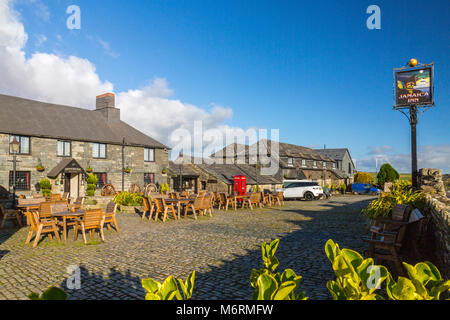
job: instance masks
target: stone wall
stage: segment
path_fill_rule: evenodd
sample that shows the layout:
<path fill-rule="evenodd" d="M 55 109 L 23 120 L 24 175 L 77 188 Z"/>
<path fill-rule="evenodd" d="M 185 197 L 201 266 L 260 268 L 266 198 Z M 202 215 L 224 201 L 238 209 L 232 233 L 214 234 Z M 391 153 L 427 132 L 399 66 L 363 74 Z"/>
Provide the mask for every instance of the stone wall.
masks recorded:
<path fill-rule="evenodd" d="M 427 240 L 433 243 L 429 243 L 429 246 L 435 251 L 433 255 L 436 259 L 436 263 L 444 278 L 449 279 L 450 277 L 450 231 L 450 200 L 442 190 L 443 185 L 442 178 L 442 171 L 437 169 L 421 169 L 419 172 L 419 186 L 425 193 L 424 207 L 422 208 L 424 216 L 429 217 L 430 224 L 429 224 Z"/>

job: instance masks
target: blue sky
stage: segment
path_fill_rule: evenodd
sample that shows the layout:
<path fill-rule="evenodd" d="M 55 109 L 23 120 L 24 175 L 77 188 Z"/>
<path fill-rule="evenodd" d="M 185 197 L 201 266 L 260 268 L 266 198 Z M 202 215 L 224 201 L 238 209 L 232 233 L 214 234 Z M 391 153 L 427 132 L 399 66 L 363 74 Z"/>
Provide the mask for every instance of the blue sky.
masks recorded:
<path fill-rule="evenodd" d="M 55 55 L 64 59 L 74 55 L 93 64 L 101 85 L 111 82 L 115 93 L 139 90 L 155 85 L 155 79 L 163 79 L 164 99 L 182 102 L 183 106 L 194 105 L 198 112 L 205 111 L 209 118 L 218 120 L 214 124 L 246 129 L 251 127 L 280 129 L 280 140 L 298 145 L 335 148 L 348 147 L 362 169 L 374 171 L 374 154 L 400 167 L 400 171 L 408 170 L 410 145 L 409 125 L 402 113 L 393 111 L 393 68 L 402 66 L 413 57 L 424 63 L 435 62 L 435 94 L 436 106 L 423 115 L 418 125 L 419 166 L 438 166 L 446 172 L 450 171 L 449 107 L 450 77 L 449 71 L 450 5 L 448 1 L 307 1 L 80 1 L 64 1 L 16 0 L 8 3 L 15 11 L 29 38 L 21 49 L 28 60 L 37 52 Z M 68 30 L 66 8 L 74 3 L 81 8 L 81 30 Z M 381 30 L 368 30 L 366 8 L 373 3 L 381 8 Z M 220 108 L 219 116 L 210 109 L 216 106 Z"/>

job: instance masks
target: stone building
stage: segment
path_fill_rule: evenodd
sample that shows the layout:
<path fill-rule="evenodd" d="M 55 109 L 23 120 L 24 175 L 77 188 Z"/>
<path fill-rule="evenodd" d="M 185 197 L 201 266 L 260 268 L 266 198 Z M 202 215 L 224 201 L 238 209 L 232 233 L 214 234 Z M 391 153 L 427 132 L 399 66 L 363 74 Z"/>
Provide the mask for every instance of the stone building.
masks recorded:
<path fill-rule="evenodd" d="M 322 149 L 314 149 L 314 151 L 334 160 L 335 160 L 336 164 L 336 168 L 344 178 L 347 185 L 354 182 L 354 174 L 356 173 L 356 169 L 349 150 L 346 148 L 333 148 L 331 149 L 327 148 Z"/>
<path fill-rule="evenodd" d="M 238 164 L 243 163 L 252 166 L 256 163 L 263 165 L 264 161 L 262 159 L 261 150 L 268 153 L 264 156 L 266 161 L 272 161 L 278 165 L 278 170 L 272 177 L 280 181 L 292 179 L 307 180 L 312 180 L 317 182 L 321 185 L 339 185 L 347 182 L 345 174 L 337 168 L 336 160 L 320 153 L 310 148 L 279 142 L 277 152 L 271 148 L 272 141 L 263 139 L 252 145 L 248 146 L 240 144 L 231 144 L 211 155 L 211 158 L 217 162 L 228 164 L 233 163 Z"/>
<path fill-rule="evenodd" d="M 162 175 L 163 169 L 168 167 L 168 147 L 141 132 L 120 120 L 120 110 L 115 107 L 115 94 L 108 93 L 96 97 L 96 109 L 92 110 L 52 104 L 4 95 L 0 95 L 0 184 L 10 191 L 13 185 L 13 157 L 10 147 L 10 142 L 16 139 L 20 144 L 16 165 L 16 194 L 30 195 L 39 192 L 39 181 L 44 178 L 50 179 L 53 193 L 69 192 L 71 197 L 84 196 L 86 173 L 92 171 L 98 178 L 97 189 L 108 183 L 113 184 L 117 191 L 128 189 L 131 184 L 136 183 L 142 186 L 151 183 L 162 183 L 167 181 Z M 39 164 L 45 169 L 37 170 Z"/>

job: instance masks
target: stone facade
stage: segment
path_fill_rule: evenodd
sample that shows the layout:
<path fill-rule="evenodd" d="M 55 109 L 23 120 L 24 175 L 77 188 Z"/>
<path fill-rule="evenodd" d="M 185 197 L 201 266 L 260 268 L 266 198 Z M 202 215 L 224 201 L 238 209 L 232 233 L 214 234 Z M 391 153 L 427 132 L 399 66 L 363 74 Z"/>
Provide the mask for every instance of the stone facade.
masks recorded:
<path fill-rule="evenodd" d="M 16 194 L 23 194 L 27 196 L 38 192 L 39 189 L 38 184 L 40 180 L 47 177 L 48 172 L 66 157 L 57 156 L 57 139 L 34 137 L 30 137 L 30 155 L 17 155 L 17 171 L 30 171 L 30 190 L 18 190 Z M 77 161 L 82 168 L 92 167 L 94 173 L 106 173 L 106 183 L 112 183 L 118 192 L 122 190 L 122 145 L 106 144 L 106 158 L 102 159 L 92 158 L 92 143 L 81 141 L 71 141 L 71 157 Z M 167 151 L 163 149 L 155 148 L 155 162 L 144 162 L 144 147 L 125 146 L 125 167 L 131 167 L 131 173 L 124 173 L 124 186 L 127 191 L 131 184 L 136 183 L 143 187 L 144 183 L 144 173 L 154 173 L 155 183 L 161 184 L 167 182 L 167 177 L 162 176 L 162 169 L 168 167 L 168 155 Z M 10 136 L 7 134 L 0 134 L 0 184 L 9 189 L 9 174 L 13 169 L 12 156 L 9 152 L 9 140 Z M 55 179 L 49 179 L 52 184 L 52 192 L 56 193 L 60 193 L 64 191 L 64 187 L 61 183 L 61 177 L 59 176 Z M 85 184 L 80 177 L 79 182 L 80 196 L 84 196 L 84 190 Z M 36 170 L 37 163 L 41 163 L 45 169 L 42 173 Z"/>
<path fill-rule="evenodd" d="M 424 215 L 430 218 L 431 225 L 429 231 L 429 237 L 433 243 L 429 245 L 433 247 L 437 266 L 445 279 L 450 279 L 450 205 L 450 201 L 443 190 L 442 171 L 437 169 L 421 169 L 419 172 L 419 187 L 426 193 L 423 210 Z"/>

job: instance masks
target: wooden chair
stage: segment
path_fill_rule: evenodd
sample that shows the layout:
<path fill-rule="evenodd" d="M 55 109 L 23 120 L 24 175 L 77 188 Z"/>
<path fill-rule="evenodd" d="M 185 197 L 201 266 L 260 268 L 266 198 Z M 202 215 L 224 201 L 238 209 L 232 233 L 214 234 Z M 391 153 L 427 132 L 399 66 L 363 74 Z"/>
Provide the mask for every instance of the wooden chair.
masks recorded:
<path fill-rule="evenodd" d="M 49 198 L 50 201 L 56 201 L 61 200 L 61 195 L 59 194 L 51 194 L 51 196 Z"/>
<path fill-rule="evenodd" d="M 236 203 L 233 196 L 230 196 L 225 193 L 221 192 L 223 193 L 219 193 L 219 211 L 222 207 L 226 209 L 227 211 L 230 204 L 233 209 L 233 205 L 236 209 Z"/>
<path fill-rule="evenodd" d="M 402 248 L 405 242 L 405 236 L 408 227 L 420 222 L 420 220 L 416 221 L 402 223 L 400 227 L 395 231 L 387 231 L 377 232 L 373 229 L 370 239 L 363 239 L 363 241 L 369 243 L 369 248 L 365 252 L 366 256 L 376 259 L 378 264 L 381 264 L 385 261 L 393 261 L 399 275 L 403 275 L 404 273 L 403 267 L 401 262 L 402 260 L 400 254 Z"/>
<path fill-rule="evenodd" d="M 184 191 L 181 193 L 181 197 L 188 198 L 190 197 L 190 195 L 188 191 Z"/>
<path fill-rule="evenodd" d="M 58 222 L 57 218 L 53 217 L 52 214 L 51 207 L 54 205 L 59 205 L 63 206 L 64 205 L 66 206 L 66 210 L 68 209 L 66 200 L 60 200 L 58 201 L 53 201 L 41 202 L 39 207 L 39 211 L 38 214 L 40 219 L 45 220 L 51 220 L 58 224 Z"/>
<path fill-rule="evenodd" d="M 165 222 L 168 216 L 168 213 L 171 213 L 173 215 L 174 219 L 177 219 L 177 211 L 174 206 L 173 204 L 166 204 L 164 198 L 162 197 L 155 198 L 156 211 L 155 214 L 155 221 L 159 220 L 158 219 L 159 214 L 163 214 L 163 222 Z"/>
<path fill-rule="evenodd" d="M 19 211 L 18 210 L 10 209 L 5 209 L 3 205 L 1 203 L 0 205 L 0 212 L 1 222 L 0 229 L 4 227 L 6 220 L 12 220 L 17 227 L 22 227 L 22 217 Z"/>
<path fill-rule="evenodd" d="M 52 241 L 52 232 L 56 238 L 59 243 L 60 239 L 59 232 L 57 225 L 57 222 L 54 220 L 41 219 L 37 213 L 28 211 L 26 213 L 28 220 L 30 224 L 30 228 L 28 234 L 25 244 L 29 244 L 34 232 L 35 234 L 35 238 L 33 243 L 33 247 L 36 247 L 39 241 L 42 234 L 47 234 Z"/>
<path fill-rule="evenodd" d="M 274 203 L 276 203 L 280 206 L 284 205 L 284 196 L 283 192 L 276 192 L 274 193 L 273 194 L 273 199 Z"/>
<path fill-rule="evenodd" d="M 143 216 L 142 214 L 142 219 L 143 221 L 147 214 L 148 213 L 149 215 L 148 220 L 151 220 L 153 213 L 155 209 L 155 205 L 153 200 L 152 200 L 151 196 L 147 196 L 149 197 L 143 197 L 144 209 Z"/>
<path fill-rule="evenodd" d="M 193 214 L 195 219 L 197 220 L 197 212 L 200 214 L 202 212 L 203 208 L 203 201 L 204 197 L 202 196 L 197 196 L 193 202 L 188 205 L 185 206 L 184 216 L 187 217 L 187 214 L 190 210 Z"/>
<path fill-rule="evenodd" d="M 211 194 L 206 194 L 203 198 L 203 200 L 201 206 L 200 215 L 206 214 L 207 211 L 209 211 L 209 214 L 212 218 L 212 209 Z"/>
<path fill-rule="evenodd" d="M 386 231 L 393 231 L 397 229 L 401 226 L 407 223 L 408 218 L 409 220 L 410 209 L 408 205 L 401 204 L 397 204 L 392 210 L 391 219 L 383 217 L 374 219 L 375 225 L 370 228 L 370 231 L 373 232 L 378 233 Z"/>
<path fill-rule="evenodd" d="M 260 206 L 261 209 L 262 207 L 261 198 L 260 200 L 261 194 L 258 192 L 254 192 L 256 193 L 250 193 L 249 198 L 244 201 L 243 208 L 246 204 L 252 211 L 253 209 L 253 207 Z"/>
<path fill-rule="evenodd" d="M 97 229 L 99 232 L 100 237 L 102 241 L 105 241 L 103 232 L 103 228 L 105 220 L 105 216 L 101 209 L 93 209 L 89 210 L 86 210 L 84 216 L 76 222 L 74 229 L 75 235 L 74 239 L 77 240 L 78 232 L 81 227 L 83 238 L 85 244 L 87 243 L 86 238 L 86 231 L 89 231 L 90 236 L 93 237 L 93 232 Z"/>
<path fill-rule="evenodd" d="M 69 192 L 64 192 L 61 198 L 63 200 L 67 200 L 68 202 L 69 198 Z"/>
<path fill-rule="evenodd" d="M 83 197 L 77 197 L 75 201 L 68 206 L 72 209 L 73 208 L 75 208 L 76 210 L 80 210 L 82 207 L 84 203 L 85 198 Z"/>
<path fill-rule="evenodd" d="M 104 224 L 107 226 L 108 230 L 111 230 L 111 224 L 113 224 L 117 232 L 120 232 L 117 221 L 115 217 L 117 209 L 117 204 L 112 201 L 107 204 L 106 209 L 104 213 Z"/>
<path fill-rule="evenodd" d="M 261 194 L 261 198 L 263 203 L 263 205 L 268 206 L 272 206 L 272 198 L 270 194 L 271 193 L 266 193 L 262 192 Z"/>

